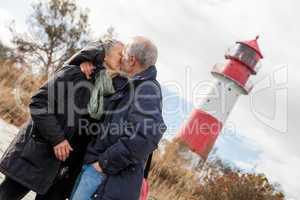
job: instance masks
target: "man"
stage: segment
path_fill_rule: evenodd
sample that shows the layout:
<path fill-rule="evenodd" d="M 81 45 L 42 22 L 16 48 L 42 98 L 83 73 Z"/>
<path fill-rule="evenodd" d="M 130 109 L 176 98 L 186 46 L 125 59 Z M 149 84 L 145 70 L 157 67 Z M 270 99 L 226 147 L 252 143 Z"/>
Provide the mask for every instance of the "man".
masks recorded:
<path fill-rule="evenodd" d="M 0 184 L 0 200 L 17 200 L 22 199 L 31 189 L 37 193 L 36 200 L 64 200 L 69 196 L 79 172 L 80 172 L 87 145 L 90 140 L 90 136 L 85 134 L 79 135 L 78 125 L 79 119 L 85 118 L 87 113 L 86 109 L 90 99 L 90 90 L 94 81 L 94 75 L 88 81 L 80 70 L 79 65 L 87 61 L 92 63 L 96 67 L 95 72 L 104 69 L 102 64 L 107 63 L 105 65 L 115 69 L 120 66 L 121 56 L 123 44 L 117 41 L 112 40 L 100 44 L 87 47 L 70 59 L 65 66 L 55 73 L 53 77 L 44 85 L 39 90 L 31 99 L 30 108 L 31 118 L 27 125 L 21 129 L 17 136 L 6 151 L 0 161 L 0 171 L 6 176 L 4 181 Z"/>
<path fill-rule="evenodd" d="M 85 159 L 85 165 L 78 179 L 72 195 L 71 200 L 87 200 L 91 199 L 102 200 L 138 200 L 142 183 L 144 172 L 144 166 L 149 154 L 155 150 L 166 128 L 162 115 L 162 98 L 160 85 L 155 78 L 157 73 L 155 65 L 157 58 L 157 48 L 151 41 L 143 37 L 135 37 L 131 42 L 126 45 L 123 51 L 122 65 L 121 69 L 129 78 L 129 82 L 117 90 L 117 92 L 106 99 L 110 103 L 106 107 L 107 112 L 103 121 L 98 137 L 90 142 Z"/>

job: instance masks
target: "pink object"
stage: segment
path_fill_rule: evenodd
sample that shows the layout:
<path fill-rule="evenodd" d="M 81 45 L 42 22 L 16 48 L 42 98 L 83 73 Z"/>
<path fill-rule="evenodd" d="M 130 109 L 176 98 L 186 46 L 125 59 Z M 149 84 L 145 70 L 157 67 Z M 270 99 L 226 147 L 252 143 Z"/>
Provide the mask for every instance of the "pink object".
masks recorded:
<path fill-rule="evenodd" d="M 143 179 L 143 180 L 140 196 L 140 200 L 146 200 L 148 199 L 149 191 L 149 187 L 148 183 L 146 179 Z"/>

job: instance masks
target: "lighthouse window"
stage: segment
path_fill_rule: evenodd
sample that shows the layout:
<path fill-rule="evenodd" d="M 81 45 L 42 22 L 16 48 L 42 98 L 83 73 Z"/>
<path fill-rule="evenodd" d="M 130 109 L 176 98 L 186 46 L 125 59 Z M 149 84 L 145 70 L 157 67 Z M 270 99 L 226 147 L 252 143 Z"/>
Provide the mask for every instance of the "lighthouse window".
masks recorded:
<path fill-rule="evenodd" d="M 239 43 L 231 49 L 229 49 L 229 51 L 226 55 L 239 61 L 240 61 L 245 64 L 249 67 L 254 69 L 257 63 L 258 63 L 257 56 L 256 56 L 257 54 L 255 50 L 251 48 L 246 45 L 242 44 Z"/>

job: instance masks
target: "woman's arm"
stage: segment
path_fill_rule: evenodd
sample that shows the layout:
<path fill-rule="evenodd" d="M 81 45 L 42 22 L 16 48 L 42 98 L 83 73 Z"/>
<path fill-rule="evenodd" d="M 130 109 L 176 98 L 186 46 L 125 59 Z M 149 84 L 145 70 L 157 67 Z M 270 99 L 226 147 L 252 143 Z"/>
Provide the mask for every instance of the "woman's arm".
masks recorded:
<path fill-rule="evenodd" d="M 71 57 L 65 64 L 70 65 L 74 65 L 79 66 L 83 63 L 85 62 L 89 62 L 93 64 L 94 66 L 99 67 L 97 66 L 102 66 L 104 60 L 105 54 L 104 50 L 101 45 L 100 43 L 98 44 L 96 44 L 90 45 L 84 48 Z"/>

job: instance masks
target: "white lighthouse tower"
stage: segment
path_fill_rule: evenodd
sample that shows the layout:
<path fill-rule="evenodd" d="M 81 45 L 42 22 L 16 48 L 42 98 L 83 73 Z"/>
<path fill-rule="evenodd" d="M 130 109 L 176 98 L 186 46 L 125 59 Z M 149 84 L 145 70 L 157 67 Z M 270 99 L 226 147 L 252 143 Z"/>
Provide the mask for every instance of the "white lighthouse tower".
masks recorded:
<path fill-rule="evenodd" d="M 250 76 L 256 74 L 258 70 L 259 62 L 263 57 L 257 43 L 258 36 L 255 39 L 250 41 L 236 42 L 236 45 L 225 54 L 226 63 L 214 66 L 212 72 L 211 72 L 214 78 L 207 94 L 203 99 L 199 107 L 193 111 L 187 123 L 183 127 L 179 133 L 179 139 L 194 152 L 201 156 L 202 159 L 206 159 L 225 123 L 240 95 L 247 95 L 251 90 L 253 86 L 249 80 Z"/>

